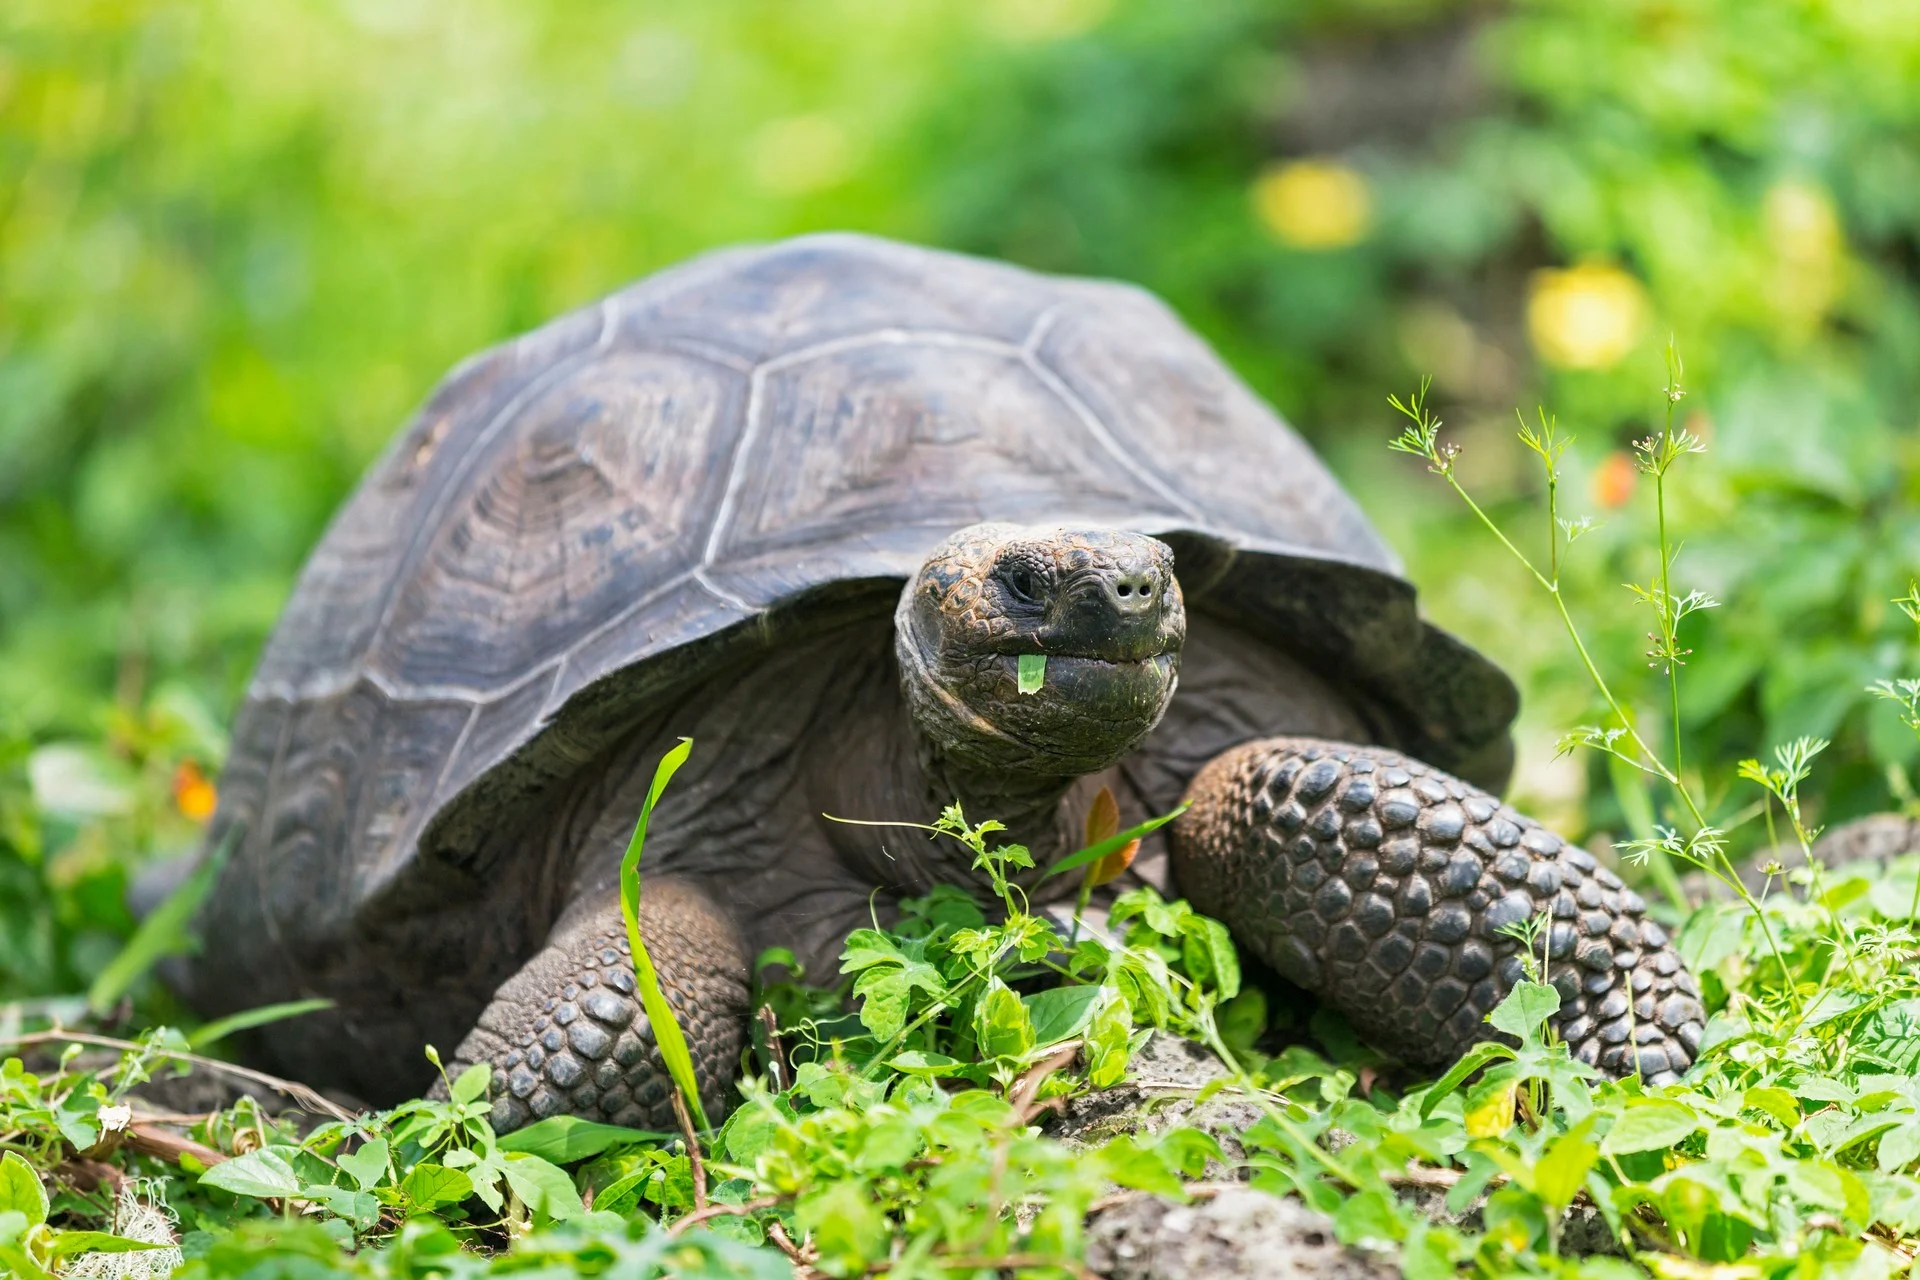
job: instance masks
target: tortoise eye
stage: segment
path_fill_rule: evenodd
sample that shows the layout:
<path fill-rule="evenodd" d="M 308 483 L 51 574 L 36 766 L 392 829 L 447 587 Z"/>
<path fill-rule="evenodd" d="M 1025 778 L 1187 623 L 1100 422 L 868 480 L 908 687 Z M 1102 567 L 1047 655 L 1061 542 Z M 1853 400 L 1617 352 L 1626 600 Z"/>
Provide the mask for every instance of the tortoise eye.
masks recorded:
<path fill-rule="evenodd" d="M 1003 573 L 1003 580 L 1011 593 L 1021 600 L 1028 603 L 1038 603 L 1038 591 L 1032 571 L 1025 566 L 1015 565 Z"/>

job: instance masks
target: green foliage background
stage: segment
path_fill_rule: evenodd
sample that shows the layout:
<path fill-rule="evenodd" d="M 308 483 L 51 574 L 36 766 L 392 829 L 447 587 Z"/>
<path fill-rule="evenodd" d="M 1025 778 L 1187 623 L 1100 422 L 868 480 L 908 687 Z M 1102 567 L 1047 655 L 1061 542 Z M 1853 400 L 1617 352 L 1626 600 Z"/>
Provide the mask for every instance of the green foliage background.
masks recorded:
<path fill-rule="evenodd" d="M 1726 602 L 1693 626 L 1685 712 L 1702 761 L 1733 758 L 1805 732 L 1836 737 L 1809 794 L 1823 819 L 1882 807 L 1914 740 L 1862 686 L 1916 668 L 1903 619 L 1884 604 L 1920 566 L 1915 512 L 1920 321 L 1920 11 L 1911 0 L 1544 0 L 1498 8 L 1433 0 L 1214 0 L 976 0 L 630 3 L 595 0 L 8 0 L 0 15 L 0 832 L 0 996 L 77 991 L 112 953 L 127 863 L 194 837 L 166 796 L 178 760 L 218 763 L 222 724 L 303 555 L 360 471 L 456 359 L 710 245 L 844 226 L 1140 282 L 1163 293 L 1329 456 L 1407 558 L 1431 612 L 1506 663 L 1527 690 L 1518 796 L 1575 833 L 1629 834 L 1659 814 L 1620 804 L 1589 765 L 1552 762 L 1552 740 L 1592 710 L 1541 603 L 1408 459 L 1388 457 L 1386 396 L 1430 372 L 1473 488 L 1518 513 L 1536 496 L 1511 435 L 1513 407 L 1547 403 L 1577 435 L 1566 506 L 1604 518 L 1568 574 L 1614 670 L 1637 669 L 1646 628 L 1617 585 L 1650 572 L 1643 501 L 1602 508 L 1593 494 L 1614 456 L 1655 421 L 1668 333 L 1687 357 L 1691 421 L 1713 448 L 1682 492 L 1678 579 Z M 1525 314 L 1536 271 L 1586 261 L 1626 272 L 1646 299 L 1632 345 L 1605 369 L 1553 369 L 1535 355 Z M 1323 157 L 1363 175 L 1373 208 L 1364 236 L 1340 249 L 1289 248 L 1264 225 L 1252 193 L 1269 165 Z M 1627 690 L 1658 725 L 1662 686 Z"/>

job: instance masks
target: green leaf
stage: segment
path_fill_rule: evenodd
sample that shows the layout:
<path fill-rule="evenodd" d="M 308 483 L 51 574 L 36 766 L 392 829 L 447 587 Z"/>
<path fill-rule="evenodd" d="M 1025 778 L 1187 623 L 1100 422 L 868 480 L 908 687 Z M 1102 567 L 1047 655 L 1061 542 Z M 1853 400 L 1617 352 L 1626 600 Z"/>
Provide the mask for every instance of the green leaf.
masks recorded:
<path fill-rule="evenodd" d="M 1789 1091 L 1773 1086 L 1762 1086 L 1748 1089 L 1743 1096 L 1742 1107 L 1760 1110 L 1778 1121 L 1784 1128 L 1791 1130 L 1800 1122 L 1801 1114 L 1798 1102 Z"/>
<path fill-rule="evenodd" d="M 802 1195 L 795 1205 L 795 1221 L 812 1235 L 812 1242 L 819 1251 L 821 1263 L 834 1275 L 862 1275 L 871 1263 L 885 1256 L 892 1234 L 886 1218 L 860 1182 L 835 1181 L 822 1188 Z"/>
<path fill-rule="evenodd" d="M 1020 654 L 1018 660 L 1018 673 L 1017 682 L 1019 694 L 1026 695 L 1038 692 L 1043 686 L 1047 661 L 1046 654 Z"/>
<path fill-rule="evenodd" d="M 39 1176 L 32 1166 L 16 1152 L 8 1151 L 0 1160 L 0 1213 L 17 1212 L 24 1216 L 30 1229 L 45 1223 L 49 1214 L 49 1202 Z"/>
<path fill-rule="evenodd" d="M 1516 1055 L 1511 1047 L 1496 1041 L 1481 1041 L 1466 1053 L 1443 1077 L 1427 1090 L 1421 1102 L 1420 1113 L 1422 1120 L 1427 1119 L 1440 1102 L 1453 1092 L 1470 1076 L 1490 1063 L 1499 1060 L 1512 1060 Z"/>
<path fill-rule="evenodd" d="M 462 1202 L 474 1193 L 474 1184 L 465 1172 L 430 1163 L 422 1163 L 410 1170 L 400 1185 L 400 1190 L 411 1204 L 427 1210 Z"/>
<path fill-rule="evenodd" d="M 690 1050 L 662 989 L 639 927 L 640 882 L 639 867 L 650 817 L 669 781 L 690 755 L 694 740 L 684 738 L 660 760 L 620 867 L 621 900 L 641 1002 L 657 1046 L 672 1079 L 682 1095 L 697 1128 L 703 1131 L 711 1128 L 703 1108 Z"/>
<path fill-rule="evenodd" d="M 1213 987 L 1222 999 L 1231 999 L 1238 993 L 1241 979 L 1238 957 L 1226 926 L 1217 920 L 1195 914 L 1182 921 L 1181 932 L 1182 959 L 1190 977 L 1200 985 Z"/>
<path fill-rule="evenodd" d="M 1571 1132 L 1560 1137 L 1551 1144 L 1533 1169 L 1533 1192 L 1557 1211 L 1564 1211 L 1584 1184 L 1587 1175 L 1598 1159 L 1600 1149 L 1581 1132 Z"/>
<path fill-rule="evenodd" d="M 199 1183 L 238 1195 L 266 1199 L 291 1197 L 299 1193 L 302 1184 L 292 1167 L 279 1154 L 269 1149 L 261 1148 L 216 1165 L 201 1175 Z"/>
<path fill-rule="evenodd" d="M 566 1221 L 584 1216 L 586 1211 L 570 1177 L 555 1165 L 537 1156 L 515 1153 L 506 1157 L 504 1175 L 510 1187 L 529 1208 L 555 1221 Z"/>
<path fill-rule="evenodd" d="M 356 1230 L 366 1230 L 378 1223 L 380 1211 L 380 1203 L 370 1192 L 326 1184 L 304 1186 L 297 1194 L 299 1198 L 322 1206 L 335 1215 L 352 1223 Z"/>
<path fill-rule="evenodd" d="M 1702 1124 L 1702 1118 L 1689 1107 L 1672 1101 L 1655 1100 L 1630 1104 L 1602 1140 L 1601 1148 L 1606 1154 L 1615 1155 L 1671 1148 L 1694 1132 Z"/>
<path fill-rule="evenodd" d="M 487 1063 L 475 1063 L 466 1068 L 449 1086 L 450 1097 L 453 1102 L 459 1104 L 476 1102 L 485 1098 L 492 1080 L 492 1069 Z"/>
<path fill-rule="evenodd" d="M 1042 1048 L 1061 1043 L 1080 1034 L 1091 1020 L 1103 987 L 1083 985 L 1054 988 L 1023 998 L 1031 1025 L 1034 1047 Z"/>
<path fill-rule="evenodd" d="M 386 1179 L 389 1171 L 389 1146 L 386 1140 L 377 1138 L 365 1143 L 354 1152 L 337 1156 L 335 1163 L 351 1177 L 360 1190 L 369 1191 Z"/>
<path fill-rule="evenodd" d="M 971 1064 L 946 1055 L 927 1051 L 913 1050 L 899 1054 L 887 1061 L 887 1066 L 904 1074 L 928 1077 L 950 1077 L 965 1071 Z"/>
<path fill-rule="evenodd" d="M 1878 1146 L 1877 1165 L 1882 1172 L 1893 1172 L 1911 1165 L 1920 1155 L 1920 1121 L 1910 1120 L 1882 1135 Z"/>
<path fill-rule="evenodd" d="M 87 1253 L 120 1254 L 151 1251 L 171 1247 L 166 1244 L 143 1241 L 99 1231 L 62 1231 L 55 1237 L 52 1248 L 54 1260 L 63 1260 Z"/>
<path fill-rule="evenodd" d="M 238 1032 L 333 1008 L 335 1003 L 329 999 L 315 998 L 271 1004 L 243 1011 L 203 1025 L 187 1035 L 188 1043 L 195 1051 L 214 1044 Z"/>
<path fill-rule="evenodd" d="M 1047 879 L 1096 861 L 1124 847 L 1133 840 L 1141 838 L 1176 819 L 1190 807 L 1190 801 L 1183 801 L 1177 808 L 1076 851 L 1053 865 L 1042 879 Z"/>
<path fill-rule="evenodd" d="M 1538 1038 L 1540 1029 L 1560 1008 L 1560 995 L 1554 987 L 1541 983 L 1523 980 L 1516 985 L 1488 1016 L 1488 1021 L 1497 1029 L 1524 1041 Z"/>
<path fill-rule="evenodd" d="M 230 824 L 220 842 L 142 922 L 129 940 L 97 976 L 88 990 L 87 1005 L 96 1014 L 104 1014 L 142 977 L 163 958 L 188 952 L 195 943 L 190 927 L 198 909 L 207 896 L 240 833 L 239 823 Z"/>
<path fill-rule="evenodd" d="M 1088 1083 L 1096 1088 L 1109 1088 L 1123 1080 L 1130 1053 L 1133 1015 L 1130 1003 L 1116 988 L 1102 988 L 1103 998 L 1087 1028 L 1082 1055 L 1087 1064 Z"/>
<path fill-rule="evenodd" d="M 974 1034 L 982 1058 L 1023 1058 L 1033 1047 L 1033 1029 L 1025 1006 L 1017 995 L 996 977 L 991 979 L 976 1003 L 974 1014 Z"/>
<path fill-rule="evenodd" d="M 557 1165 L 570 1164 L 596 1156 L 614 1147 L 670 1140 L 671 1135 L 604 1124 L 569 1115 L 555 1115 L 505 1135 L 498 1140 L 498 1146 L 504 1151 L 534 1155 Z"/>

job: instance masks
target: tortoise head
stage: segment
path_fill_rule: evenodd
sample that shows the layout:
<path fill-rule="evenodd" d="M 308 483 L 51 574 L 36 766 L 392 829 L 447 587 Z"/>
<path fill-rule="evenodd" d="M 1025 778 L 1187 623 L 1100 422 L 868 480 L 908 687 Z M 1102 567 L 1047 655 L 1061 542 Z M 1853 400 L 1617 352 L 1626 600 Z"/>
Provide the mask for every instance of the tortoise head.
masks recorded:
<path fill-rule="evenodd" d="M 921 732 L 955 762 L 974 769 L 1023 770 L 1044 777 L 1077 777 L 1107 768 L 1131 751 L 1159 721 L 1173 694 L 1187 623 L 1170 547 L 1150 537 L 1120 530 L 981 524 L 958 531 L 934 550 L 903 594 L 896 616 L 896 649 L 910 708 Z"/>

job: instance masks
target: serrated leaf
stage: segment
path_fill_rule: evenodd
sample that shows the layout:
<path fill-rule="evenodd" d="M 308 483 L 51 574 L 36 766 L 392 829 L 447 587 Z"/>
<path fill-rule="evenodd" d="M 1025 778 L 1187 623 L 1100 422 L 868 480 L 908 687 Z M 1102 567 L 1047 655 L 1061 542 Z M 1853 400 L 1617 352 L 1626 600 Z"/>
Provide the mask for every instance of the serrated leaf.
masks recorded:
<path fill-rule="evenodd" d="M 26 1160 L 16 1152 L 8 1151 L 0 1160 L 0 1213 L 15 1212 L 22 1214 L 30 1228 L 46 1223 L 49 1213 L 49 1201 L 38 1174 Z"/>
<path fill-rule="evenodd" d="M 613 1147 L 670 1140 L 671 1135 L 594 1122 L 571 1115 L 555 1115 L 505 1135 L 497 1141 L 502 1151 L 534 1155 L 558 1165 L 570 1164 L 596 1156 Z"/>
<path fill-rule="evenodd" d="M 200 1183 L 239 1195 L 265 1199 L 287 1198 L 296 1195 L 301 1189 L 301 1181 L 286 1160 L 272 1150 L 262 1148 L 220 1163 L 201 1175 Z"/>
<path fill-rule="evenodd" d="M 1559 1010 L 1561 1002 L 1559 993 L 1553 986 L 1524 980 L 1518 983 L 1488 1016 L 1488 1021 L 1497 1029 L 1523 1041 L 1538 1037 L 1541 1027 Z"/>
<path fill-rule="evenodd" d="M 1670 1101 L 1649 1101 L 1630 1105 L 1614 1123 L 1600 1145 L 1604 1153 L 1612 1155 L 1667 1149 L 1675 1146 L 1701 1126 L 1702 1118 L 1689 1107 Z"/>
<path fill-rule="evenodd" d="M 1047 662 L 1047 657 L 1043 654 L 1020 654 L 1018 660 L 1017 688 L 1020 695 L 1028 695 L 1036 693 L 1043 687 Z"/>

